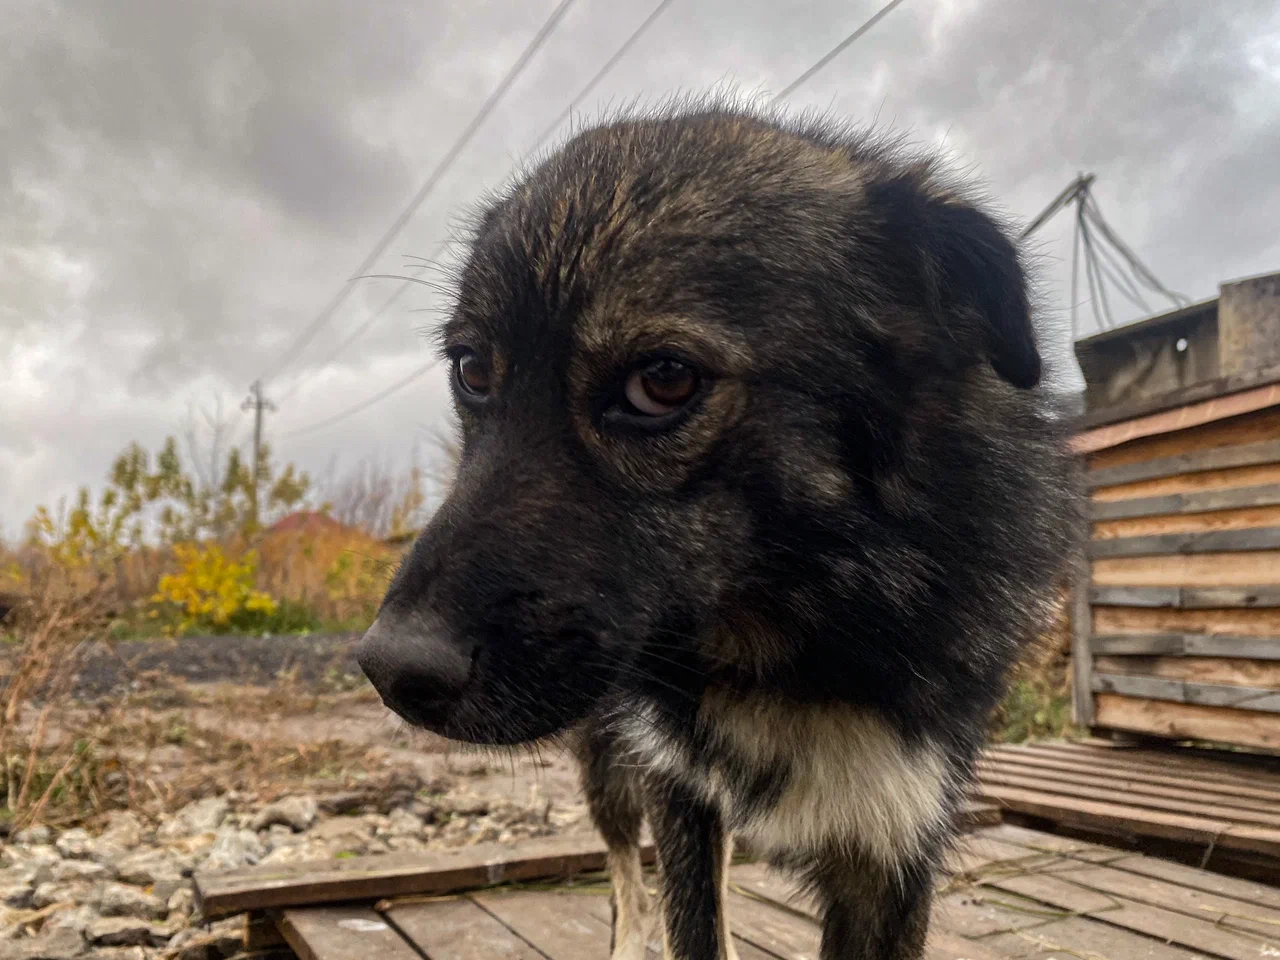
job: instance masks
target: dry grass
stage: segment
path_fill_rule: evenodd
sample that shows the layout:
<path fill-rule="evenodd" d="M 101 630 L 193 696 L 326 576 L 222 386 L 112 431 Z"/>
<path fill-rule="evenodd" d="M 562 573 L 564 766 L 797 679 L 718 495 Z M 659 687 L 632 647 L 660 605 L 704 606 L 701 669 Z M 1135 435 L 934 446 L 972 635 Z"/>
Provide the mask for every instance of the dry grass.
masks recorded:
<path fill-rule="evenodd" d="M 383 752 L 338 739 L 298 743 L 275 742 L 199 726 L 194 719 L 198 702 L 183 697 L 180 683 L 168 682 L 163 704 L 148 694 L 108 699 L 94 705 L 75 703 L 72 694 L 75 678 L 93 644 L 110 644 L 111 610 L 118 602 L 112 577 L 91 578 L 83 570 L 70 579 L 53 567 L 6 618 L 3 626 L 9 637 L 0 664 L 0 835 L 39 822 L 62 826 L 99 819 L 113 809 L 127 809 L 154 819 L 199 797 L 230 792 L 267 799 L 319 777 L 337 785 L 358 783 L 382 768 Z M 243 692 L 237 700 L 219 704 L 216 713 L 240 719 L 259 717 L 264 728 L 272 715 L 332 709 L 335 698 L 304 692 L 286 674 L 272 689 Z"/>
<path fill-rule="evenodd" d="M 41 817 L 47 810 L 68 798 L 88 798 L 101 793 L 96 771 L 92 769 L 96 729 L 85 730 L 88 738 L 55 738 L 58 708 L 66 699 L 87 646 L 103 638 L 116 597 L 115 583 L 105 575 L 84 569 L 69 570 L 51 565 L 36 572 L 19 604 L 5 618 L 5 628 L 14 652 L 5 662 L 6 671 L 0 679 L 0 706 L 4 720 L 0 727 L 0 816 L 18 828 Z M 49 745 L 59 739 L 56 749 Z"/>
<path fill-rule="evenodd" d="M 1070 623 L 1069 606 L 1065 595 L 1056 622 L 1026 652 L 1012 674 L 1008 693 L 992 718 L 992 740 L 1009 743 L 1038 739 L 1060 738 L 1078 732 L 1071 720 L 1070 659 Z"/>

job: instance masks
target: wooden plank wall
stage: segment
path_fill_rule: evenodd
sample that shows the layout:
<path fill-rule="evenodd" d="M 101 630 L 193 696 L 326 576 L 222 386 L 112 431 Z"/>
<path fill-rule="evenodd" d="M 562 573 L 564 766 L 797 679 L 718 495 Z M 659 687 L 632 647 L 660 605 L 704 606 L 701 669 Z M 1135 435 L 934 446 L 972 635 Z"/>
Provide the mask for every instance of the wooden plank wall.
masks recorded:
<path fill-rule="evenodd" d="M 1090 453 L 1087 457 L 1092 523 L 1086 602 L 1080 590 L 1076 599 L 1076 718 L 1095 727 L 1184 739 L 1203 739 L 1280 752 L 1280 405 L 1226 419 L 1150 436 Z"/>

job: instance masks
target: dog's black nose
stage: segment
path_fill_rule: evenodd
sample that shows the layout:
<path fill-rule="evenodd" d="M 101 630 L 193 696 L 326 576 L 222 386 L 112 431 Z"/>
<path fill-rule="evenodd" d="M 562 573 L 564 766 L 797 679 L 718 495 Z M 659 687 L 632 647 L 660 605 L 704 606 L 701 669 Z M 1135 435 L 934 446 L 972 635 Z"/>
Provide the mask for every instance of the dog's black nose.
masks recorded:
<path fill-rule="evenodd" d="M 355 648 L 357 661 L 387 706 L 412 724 L 435 729 L 443 726 L 464 688 L 470 672 L 472 644 L 453 640 L 437 617 L 417 612 L 402 615 L 385 609 Z"/>

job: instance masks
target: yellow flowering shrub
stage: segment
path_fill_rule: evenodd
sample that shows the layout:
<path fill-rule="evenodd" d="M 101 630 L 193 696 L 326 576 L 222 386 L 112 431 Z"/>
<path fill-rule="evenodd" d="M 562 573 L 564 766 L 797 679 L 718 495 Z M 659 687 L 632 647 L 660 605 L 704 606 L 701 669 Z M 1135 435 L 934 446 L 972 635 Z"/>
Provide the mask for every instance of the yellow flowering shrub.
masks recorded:
<path fill-rule="evenodd" d="M 180 570 L 160 577 L 157 591 L 151 599 L 153 605 L 152 618 L 167 617 L 172 621 L 168 632 L 187 633 L 202 631 L 214 633 L 249 630 L 271 618 L 277 612 L 278 604 L 271 596 L 255 588 L 258 558 L 256 552 L 248 551 L 236 559 L 228 556 L 219 544 L 180 544 L 172 548 Z"/>

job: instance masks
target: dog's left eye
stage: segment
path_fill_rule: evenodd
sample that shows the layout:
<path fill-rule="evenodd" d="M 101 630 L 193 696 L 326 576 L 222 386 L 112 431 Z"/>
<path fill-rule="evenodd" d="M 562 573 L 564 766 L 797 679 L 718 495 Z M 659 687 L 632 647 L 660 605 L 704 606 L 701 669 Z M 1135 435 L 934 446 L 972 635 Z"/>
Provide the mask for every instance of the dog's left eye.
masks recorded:
<path fill-rule="evenodd" d="M 677 360 L 659 359 L 633 371 L 628 377 L 624 389 L 625 400 L 633 409 L 634 413 L 649 417 L 661 417 L 679 410 L 693 399 L 699 387 L 699 376 L 694 368 Z"/>

